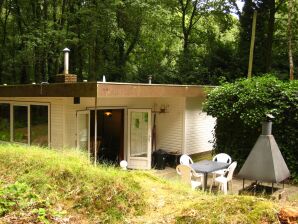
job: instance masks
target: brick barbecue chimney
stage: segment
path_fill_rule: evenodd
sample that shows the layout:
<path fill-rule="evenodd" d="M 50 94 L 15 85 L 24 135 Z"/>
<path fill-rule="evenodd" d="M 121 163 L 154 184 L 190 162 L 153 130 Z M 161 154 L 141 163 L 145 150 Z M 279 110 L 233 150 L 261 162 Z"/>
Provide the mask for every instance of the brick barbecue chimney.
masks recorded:
<path fill-rule="evenodd" d="M 64 69 L 63 74 L 57 74 L 55 78 L 55 82 L 58 83 L 72 83 L 77 82 L 77 76 L 74 74 L 69 74 L 69 55 L 70 49 L 66 48 L 64 50 L 63 48 L 64 56 Z"/>

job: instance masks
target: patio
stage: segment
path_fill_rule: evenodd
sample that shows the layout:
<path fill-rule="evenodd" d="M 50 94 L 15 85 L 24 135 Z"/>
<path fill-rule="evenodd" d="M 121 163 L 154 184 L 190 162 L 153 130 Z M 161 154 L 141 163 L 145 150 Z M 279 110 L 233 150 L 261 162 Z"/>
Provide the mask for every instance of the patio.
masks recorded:
<path fill-rule="evenodd" d="M 284 184 L 284 189 L 282 183 L 278 184 L 274 184 L 274 188 L 275 190 L 273 194 L 272 193 L 271 198 L 275 199 L 279 199 L 282 201 L 287 200 L 288 196 L 291 195 L 297 194 L 298 190 L 298 187 L 293 185 L 288 184 Z M 154 174 L 158 176 L 169 180 L 180 181 L 180 177 L 177 173 L 175 168 L 167 167 L 163 170 L 152 170 Z M 242 193 L 241 192 L 243 188 L 243 183 L 242 179 L 237 178 L 236 174 L 233 178 L 233 183 L 232 192 L 229 188 L 228 194 L 237 194 Z M 207 189 L 209 193 L 209 187 L 211 183 L 212 177 L 209 173 L 208 177 Z M 245 187 L 247 187 L 254 181 L 247 180 L 245 180 Z M 261 185 L 263 185 L 271 188 L 271 184 L 265 183 Z M 217 187 L 213 186 L 213 192 L 217 192 Z M 251 190 L 252 195 L 253 194 L 253 190 Z"/>

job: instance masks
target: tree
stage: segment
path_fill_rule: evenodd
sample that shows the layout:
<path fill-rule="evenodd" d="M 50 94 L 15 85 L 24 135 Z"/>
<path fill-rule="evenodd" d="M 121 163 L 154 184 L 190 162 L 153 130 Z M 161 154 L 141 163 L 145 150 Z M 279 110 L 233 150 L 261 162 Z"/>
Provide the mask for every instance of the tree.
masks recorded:
<path fill-rule="evenodd" d="M 117 27 L 121 34 L 116 37 L 117 49 L 117 53 L 115 56 L 115 63 L 117 70 L 115 73 L 112 73 L 112 80 L 125 81 L 126 77 L 126 73 L 125 68 L 126 64 L 129 59 L 130 55 L 136 47 L 141 37 L 142 28 L 144 21 L 145 8 L 149 6 L 139 2 L 133 1 L 122 1 L 122 4 L 119 4 L 116 10 L 116 15 Z"/>
<path fill-rule="evenodd" d="M 6 50 L 7 49 L 6 47 L 8 32 L 8 19 L 11 13 L 11 8 L 8 1 L 0 1 L 0 13 L 1 35 L 2 36 L 1 41 L 0 61 L 0 84 L 2 84 L 5 79 L 6 81 L 6 77 L 4 77 L 5 74 L 3 70 L 4 68 L 4 67 L 3 63 L 5 62 Z"/>
<path fill-rule="evenodd" d="M 78 79 L 99 80 L 105 75 L 108 81 L 148 82 L 148 75 L 153 75 L 153 82 L 167 83 L 204 84 L 218 84 L 219 80 L 223 79 L 231 81 L 240 76 L 241 72 L 246 73 L 247 60 L 251 28 L 252 9 L 256 7 L 260 9 L 257 27 L 254 67 L 257 73 L 265 72 L 266 61 L 271 61 L 272 66 L 271 70 L 275 70 L 279 73 L 286 73 L 287 66 L 286 37 L 285 33 L 287 13 L 286 4 L 281 4 L 283 0 L 275 0 L 275 16 L 282 17 L 274 21 L 274 31 L 273 36 L 282 39 L 282 41 L 272 41 L 272 47 L 268 46 L 269 7 L 269 1 L 259 0 L 255 1 L 246 0 L 242 15 L 236 4 L 236 0 L 205 0 L 201 1 L 181 0 L 134 0 L 101 1 L 87 0 L 83 1 L 73 0 L 30 0 L 26 1 L 16 0 L 0 0 L 0 83 L 26 83 L 48 81 L 53 82 L 57 74 L 63 71 L 63 58 L 62 49 L 66 47 L 71 48 L 70 61 L 70 72 L 78 75 Z M 240 16 L 241 30 L 241 37 L 239 41 L 238 20 L 230 14 L 233 9 Z M 298 35 L 293 31 L 293 61 L 298 53 L 294 42 Z M 292 28 L 297 24 L 297 12 L 293 9 Z M 272 55 L 266 53 L 269 48 L 273 48 Z M 237 46 L 239 42 L 239 54 L 237 56 Z M 267 60 L 267 54 L 271 60 Z"/>
<path fill-rule="evenodd" d="M 289 68 L 290 80 L 294 80 L 294 66 L 293 62 L 292 45 L 292 28 L 291 24 L 292 12 L 293 2 L 294 1 L 290 0 L 288 2 L 288 43 L 289 61 Z"/>
<path fill-rule="evenodd" d="M 255 54 L 254 67 L 256 73 L 266 73 L 272 71 L 272 49 L 274 41 L 275 25 L 275 18 L 276 14 L 284 3 L 286 1 L 282 0 L 277 1 L 275 0 L 245 0 L 243 11 L 240 18 L 241 26 L 241 36 L 239 48 L 239 55 L 243 60 L 243 66 L 247 60 L 248 50 L 248 44 L 250 39 L 248 34 L 250 33 L 252 20 L 253 11 L 257 10 L 260 18 L 257 22 L 256 29 L 256 39 Z"/>
<path fill-rule="evenodd" d="M 173 15 L 171 19 L 172 21 L 171 26 L 175 28 L 171 32 L 181 40 L 179 56 L 177 63 L 177 71 L 178 73 L 176 82 L 183 83 L 196 83 L 200 82 L 200 74 L 202 69 L 200 67 L 200 60 L 204 53 L 200 56 L 202 46 L 208 42 L 208 40 L 203 40 L 209 33 L 213 33 L 212 26 L 217 23 L 222 25 L 226 30 L 230 26 L 226 26 L 229 22 L 229 14 L 231 5 L 226 3 L 226 1 L 216 0 L 209 1 L 207 0 L 202 1 L 180 0 L 169 0 L 165 3 Z M 215 22 L 208 28 L 208 20 Z M 211 31 L 207 29 L 211 27 Z"/>

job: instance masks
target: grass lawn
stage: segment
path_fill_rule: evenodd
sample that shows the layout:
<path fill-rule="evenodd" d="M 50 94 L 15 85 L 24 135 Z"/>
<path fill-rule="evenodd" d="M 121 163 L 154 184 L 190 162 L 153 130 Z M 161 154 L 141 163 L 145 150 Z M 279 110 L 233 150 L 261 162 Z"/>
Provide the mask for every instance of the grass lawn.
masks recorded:
<path fill-rule="evenodd" d="M 95 167 L 90 164 L 85 154 L 75 150 L 56 151 L 34 147 L 27 147 L 16 145 L 2 144 L 0 148 L 0 223 L 26 223 L 30 222 L 51 223 L 278 223 L 277 216 L 279 205 L 269 200 L 250 196 L 220 195 L 209 194 L 201 191 L 194 191 L 177 182 L 165 180 L 157 177 L 150 171 L 123 171 L 116 167 L 101 165 Z"/>

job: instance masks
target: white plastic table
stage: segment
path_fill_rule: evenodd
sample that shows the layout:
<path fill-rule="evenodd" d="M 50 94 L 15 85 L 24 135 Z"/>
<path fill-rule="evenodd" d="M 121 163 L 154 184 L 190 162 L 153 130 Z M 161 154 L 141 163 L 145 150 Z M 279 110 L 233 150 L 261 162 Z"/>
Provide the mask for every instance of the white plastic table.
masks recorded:
<path fill-rule="evenodd" d="M 192 164 L 189 165 L 195 170 L 195 172 L 199 173 L 203 173 L 204 177 L 203 186 L 202 186 L 204 191 L 205 190 L 207 186 L 207 181 L 208 173 L 210 173 L 219 170 L 229 168 L 227 167 L 231 164 L 219 162 L 208 160 L 203 160 Z"/>

